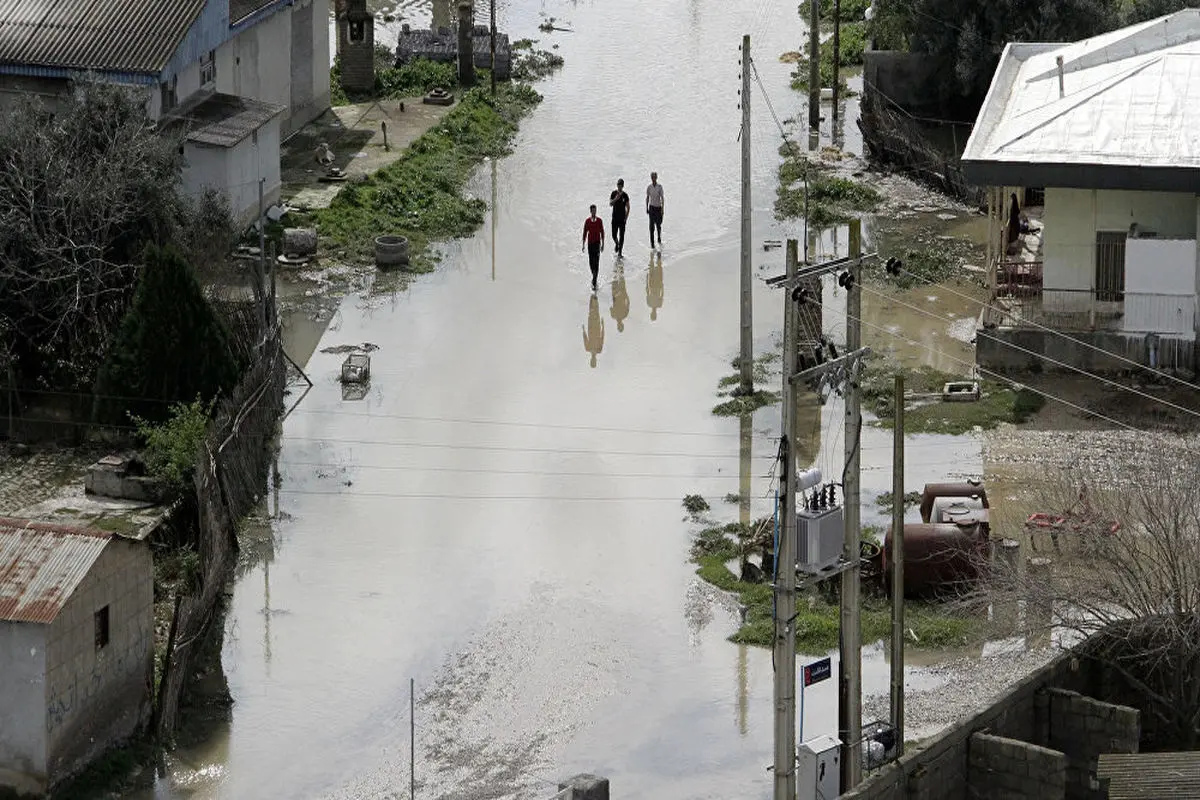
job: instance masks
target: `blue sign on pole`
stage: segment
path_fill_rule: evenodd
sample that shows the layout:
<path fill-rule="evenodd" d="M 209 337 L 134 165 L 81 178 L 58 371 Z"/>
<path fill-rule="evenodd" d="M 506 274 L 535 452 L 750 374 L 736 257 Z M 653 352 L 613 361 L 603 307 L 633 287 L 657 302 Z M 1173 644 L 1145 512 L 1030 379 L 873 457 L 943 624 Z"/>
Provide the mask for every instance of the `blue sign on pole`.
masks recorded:
<path fill-rule="evenodd" d="M 823 659 L 809 664 L 803 667 L 803 683 L 806 687 L 825 680 L 831 677 L 832 672 L 831 665 L 831 658 L 827 657 Z"/>

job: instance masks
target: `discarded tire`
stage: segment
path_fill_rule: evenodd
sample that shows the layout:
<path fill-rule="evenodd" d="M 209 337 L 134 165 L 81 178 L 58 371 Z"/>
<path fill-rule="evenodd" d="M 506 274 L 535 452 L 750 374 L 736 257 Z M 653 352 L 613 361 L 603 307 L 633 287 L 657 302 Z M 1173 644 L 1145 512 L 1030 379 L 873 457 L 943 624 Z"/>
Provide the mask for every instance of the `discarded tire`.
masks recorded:
<path fill-rule="evenodd" d="M 312 228 L 288 228 L 283 230 L 283 254 L 291 256 L 307 256 L 314 255 L 317 250 L 317 231 Z"/>
<path fill-rule="evenodd" d="M 377 266 L 383 267 L 407 265 L 409 261 L 409 243 L 405 236 L 379 236 L 375 240 L 375 258 Z"/>

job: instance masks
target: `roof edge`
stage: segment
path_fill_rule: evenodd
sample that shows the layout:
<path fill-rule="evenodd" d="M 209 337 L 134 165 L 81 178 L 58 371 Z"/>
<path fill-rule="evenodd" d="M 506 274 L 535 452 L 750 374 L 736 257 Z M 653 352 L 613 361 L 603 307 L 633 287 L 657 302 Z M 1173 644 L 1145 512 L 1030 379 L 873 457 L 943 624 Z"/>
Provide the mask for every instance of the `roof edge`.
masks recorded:
<path fill-rule="evenodd" d="M 114 538 L 112 532 L 91 528 L 43 522 L 29 519 L 0 516 L 0 527 L 29 530 L 40 532 L 87 536 L 104 539 Z"/>
<path fill-rule="evenodd" d="M 988 90 L 964 148 L 962 156 L 964 160 L 988 138 L 995 129 L 999 119 L 1003 117 L 1004 106 L 994 109 L 993 104 L 999 98 L 1006 98 L 1011 91 L 1020 72 L 1021 66 L 1028 57 L 1063 47 L 1063 43 L 1032 43 L 1010 42 L 1005 45 Z"/>
<path fill-rule="evenodd" d="M 973 160 L 965 158 L 961 161 L 966 178 L 977 186 L 1018 186 L 1110 190 L 1153 191 L 1182 193 L 1196 195 L 1200 182 L 1200 167 L 1170 166 L 1108 165 L 1057 162 L 1035 163 L 1015 161 Z"/>

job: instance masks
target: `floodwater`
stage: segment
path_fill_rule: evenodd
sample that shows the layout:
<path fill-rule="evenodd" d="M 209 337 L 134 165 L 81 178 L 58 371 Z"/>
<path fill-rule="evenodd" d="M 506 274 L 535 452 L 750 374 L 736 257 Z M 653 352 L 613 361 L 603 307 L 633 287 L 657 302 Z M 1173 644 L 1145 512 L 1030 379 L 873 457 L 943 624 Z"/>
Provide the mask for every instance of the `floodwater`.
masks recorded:
<path fill-rule="evenodd" d="M 238 574 L 227 617 L 222 665 L 234 702 L 230 718 L 200 745 L 179 751 L 149 797 L 396 798 L 409 793 L 409 680 L 415 681 L 416 796 L 427 798 L 551 798 L 556 779 L 583 770 L 603 774 L 624 798 L 746 798 L 771 794 L 771 653 L 729 643 L 737 613 L 697 581 L 687 560 L 692 526 L 683 519 L 682 496 L 700 491 L 721 515 L 737 514 L 720 500 L 749 476 L 753 515 L 770 514 L 779 408 L 763 409 L 749 427 L 711 414 L 718 379 L 730 373 L 739 333 L 739 42 L 747 31 L 769 106 L 755 85 L 752 128 L 755 241 L 799 235 L 772 219 L 780 119 L 803 111 L 778 55 L 803 44 L 803 25 L 793 5 L 700 0 L 498 4 L 501 29 L 559 45 L 567 66 L 539 87 L 547 99 L 524 124 L 513 155 L 482 169 L 472 191 L 495 200 L 493 218 L 477 236 L 448 246 L 442 266 L 401 294 L 366 292 L 345 297 L 305 367 L 315 383 L 284 421 L 267 551 Z M 866 300 L 866 343 L 945 368 L 971 349 L 949 333 L 956 307 L 916 294 L 946 321 L 917 323 L 917 312 Z M 578 235 L 589 203 L 602 204 L 617 177 L 624 177 L 635 204 L 623 262 L 603 254 L 600 291 L 593 297 Z M 981 474 L 981 445 L 974 437 L 912 436 L 908 444 L 908 485 Z M 837 398 L 803 419 L 813 462 L 837 480 L 843 464 L 843 414 Z M 867 426 L 862 430 L 864 523 L 884 521 L 873 497 L 890 488 L 891 433 Z M 342 357 L 326 349 L 373 343 L 371 389 L 359 400 L 345 399 L 336 378 Z M 665 250 L 651 255 L 640 205 L 649 170 L 657 170 L 666 191 Z M 836 730 L 836 681 L 811 687 L 805 700 L 804 737 Z M 754 290 L 756 350 L 771 347 L 781 323 L 781 297 L 759 281 Z M 889 674 L 882 646 L 864 650 L 864 692 L 886 693 Z M 783 251 L 754 248 L 758 276 L 781 273 Z M 829 286 L 825 328 L 844 329 L 844 301 Z M 910 686 L 929 689 L 949 679 L 926 673 L 913 661 Z M 297 323 L 296 346 L 308 351 L 321 328 Z M 552 16 L 574 33 L 539 34 L 541 15 Z M 822 254 L 845 249 L 844 231 L 821 239 Z"/>

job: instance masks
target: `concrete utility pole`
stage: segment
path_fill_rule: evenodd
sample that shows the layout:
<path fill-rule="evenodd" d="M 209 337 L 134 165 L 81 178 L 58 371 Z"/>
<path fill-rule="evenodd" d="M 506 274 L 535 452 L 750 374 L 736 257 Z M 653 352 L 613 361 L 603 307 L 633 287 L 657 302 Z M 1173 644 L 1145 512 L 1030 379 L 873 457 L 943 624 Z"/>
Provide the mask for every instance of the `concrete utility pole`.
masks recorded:
<path fill-rule="evenodd" d="M 473 31 L 473 5 L 471 0 L 461 0 L 458 5 L 458 28 L 457 32 L 458 52 L 458 74 L 460 86 L 473 86 L 475 82 L 474 59 L 473 46 L 474 42 Z"/>
<path fill-rule="evenodd" d="M 897 742 L 897 757 L 903 755 L 904 729 L 904 500 L 904 380 L 902 372 L 895 375 L 894 401 L 893 494 L 891 550 L 890 562 L 891 570 L 892 604 L 891 673 L 890 720 Z"/>
<path fill-rule="evenodd" d="M 840 53 L 840 0 L 834 0 L 833 11 L 834 16 L 832 73 L 832 122 L 835 127 L 839 117 L 839 109 Z"/>
<path fill-rule="evenodd" d="M 496 93 L 496 15 L 495 0 L 490 0 L 490 68 L 491 72 L 490 79 L 490 88 L 493 95 Z"/>
<path fill-rule="evenodd" d="M 810 135 L 820 131 L 820 75 L 819 71 L 820 49 L 820 33 L 819 26 L 820 0 L 811 0 L 810 7 L 810 27 L 809 56 L 810 60 L 809 79 L 809 121 Z"/>
<path fill-rule="evenodd" d="M 841 574 L 841 615 L 839 661 L 839 738 L 842 742 L 842 793 L 850 791 L 861 782 L 861 671 L 860 572 L 856 567 Z M 843 480 L 845 538 L 844 543 L 844 559 L 855 564 L 860 560 L 860 443 L 862 421 L 858 371 L 856 364 L 851 366 L 845 390 L 845 428 L 846 468 Z M 861 221 L 856 219 L 850 222 L 850 258 L 848 269 L 851 280 L 847 290 L 847 353 L 861 349 Z"/>
<path fill-rule="evenodd" d="M 774 800 L 796 800 L 795 690 L 796 686 L 795 664 L 796 650 L 794 619 L 796 612 L 796 501 L 797 489 L 795 447 L 796 408 L 793 377 L 797 371 L 796 306 L 789 289 L 785 295 L 782 394 L 783 416 L 783 433 L 780 448 L 781 463 L 780 489 L 783 500 L 781 511 L 781 531 L 775 571 L 777 576 L 775 587 L 774 695 L 775 707 L 774 752 Z M 795 279 L 798 269 L 798 242 L 789 239 L 786 244 L 786 279 Z"/>
<path fill-rule="evenodd" d="M 752 235 L 751 218 L 751 149 L 750 128 L 751 124 L 750 103 L 751 83 L 750 36 L 744 34 L 741 49 L 742 84 L 741 97 L 742 125 L 741 134 L 741 326 L 740 337 L 740 393 L 751 394 L 753 390 L 752 298 L 752 276 L 751 239 Z"/>

